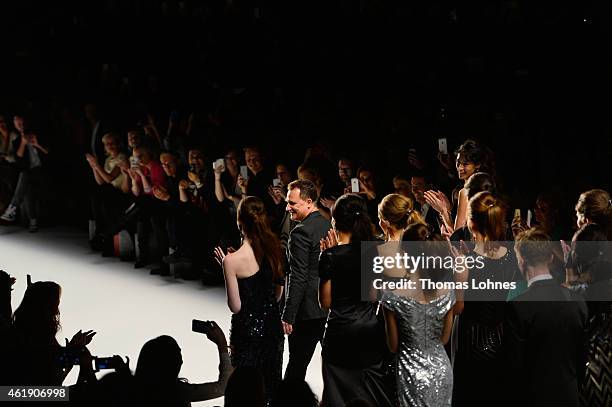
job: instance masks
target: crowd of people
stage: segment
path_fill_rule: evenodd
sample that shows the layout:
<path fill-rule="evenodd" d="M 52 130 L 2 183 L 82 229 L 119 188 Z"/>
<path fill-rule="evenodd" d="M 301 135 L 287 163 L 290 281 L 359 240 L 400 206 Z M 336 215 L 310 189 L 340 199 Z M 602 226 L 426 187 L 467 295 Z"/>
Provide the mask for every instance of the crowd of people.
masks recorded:
<path fill-rule="evenodd" d="M 105 128 L 93 104 L 85 107 L 92 127 L 90 149 L 82 158 L 91 168 L 87 186 L 95 228 L 90 243 L 105 256 L 121 255 L 118 233 L 126 230 L 136 243 L 135 268 L 152 265 L 152 274 L 169 274 L 170 264 L 188 263 L 184 278 L 212 276 L 225 283 L 228 307 L 232 315 L 229 345 L 216 323 L 208 323 L 207 337 L 219 347 L 219 376 L 217 382 L 193 385 L 178 379 L 182 358 L 179 345 L 169 336 L 158 337 L 144 344 L 134 375 L 120 357 L 113 358 L 117 371 L 97 381 L 87 348 L 95 332 L 78 332 L 65 346 L 58 343 L 60 286 L 52 281 L 31 283 L 19 307 L 12 313 L 9 295 L 15 280 L 3 272 L 2 349 L 17 359 L 3 367 L 3 384 L 61 384 L 74 363 L 81 366 L 73 397 L 128 402 L 135 399 L 165 400 L 171 405 L 225 396 L 226 405 L 318 405 L 304 380 L 317 343 L 322 343 L 323 406 L 469 406 L 497 404 L 520 405 L 605 405 L 611 389 L 608 361 L 611 354 L 612 257 L 604 244 L 612 238 L 612 198 L 604 189 L 591 189 L 578 196 L 574 214 L 562 213 L 563 204 L 551 193 L 539 193 L 532 212 L 510 211 L 512 205 L 497 174 L 493 151 L 474 140 L 466 140 L 453 152 L 438 152 L 438 169 L 426 168 L 414 150 L 407 153 L 410 170 L 384 182 L 376 169 L 341 153 L 333 162 L 331 151 L 317 143 L 307 150 L 301 165 L 267 158 L 258 145 L 226 149 L 217 160 L 200 144 L 188 144 L 188 131 L 163 138 L 152 122 L 124 133 Z M 458 289 L 389 290 L 362 296 L 362 245 L 368 242 L 389 243 L 420 245 L 425 252 L 437 243 L 447 243 L 442 254 L 456 256 L 479 255 L 483 260 L 483 271 L 453 277 L 481 281 L 515 281 L 516 286 L 482 297 L 482 293 Z M 17 211 L 25 211 L 30 232 L 36 231 L 46 147 L 41 146 L 23 116 L 15 115 L 12 128 L 6 119 L 2 122 L 3 182 L 7 189 L 3 221 L 14 221 Z M 288 337 L 289 357 L 286 372 L 282 372 L 284 339 Z M 428 278 L 430 270 L 420 269 L 410 279 Z M 561 218 L 575 216 L 575 227 L 568 228 Z"/>

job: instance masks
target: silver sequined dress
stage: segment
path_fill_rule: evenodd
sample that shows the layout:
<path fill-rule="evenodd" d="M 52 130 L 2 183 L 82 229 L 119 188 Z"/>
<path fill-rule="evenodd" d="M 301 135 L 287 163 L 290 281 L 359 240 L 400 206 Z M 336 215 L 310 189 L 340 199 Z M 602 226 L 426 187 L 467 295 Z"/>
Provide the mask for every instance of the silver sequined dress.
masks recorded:
<path fill-rule="evenodd" d="M 395 314 L 398 326 L 399 342 L 397 356 L 397 397 L 399 406 L 426 406 L 430 407 L 451 406 L 453 379 L 451 364 L 440 339 L 446 314 L 451 308 L 455 302 L 454 291 L 450 291 L 428 303 L 420 303 L 414 299 L 401 296 L 393 292 L 386 292 L 382 299 L 384 306 Z"/>

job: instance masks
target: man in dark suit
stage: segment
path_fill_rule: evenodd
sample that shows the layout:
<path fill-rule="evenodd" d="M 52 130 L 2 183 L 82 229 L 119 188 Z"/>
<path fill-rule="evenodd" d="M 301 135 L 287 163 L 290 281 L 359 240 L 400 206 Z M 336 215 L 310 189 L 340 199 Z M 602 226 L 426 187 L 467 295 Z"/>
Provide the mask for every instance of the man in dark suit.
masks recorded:
<path fill-rule="evenodd" d="M 584 372 L 584 345 L 587 311 L 585 303 L 556 282 L 550 273 L 549 266 L 553 258 L 553 243 L 545 233 L 534 228 L 517 235 L 515 249 L 519 267 L 528 283 L 528 290 L 508 304 L 508 310 L 504 328 L 504 348 L 506 355 L 509 391 L 511 405 L 532 406 L 579 406 L 579 380 Z"/>
<path fill-rule="evenodd" d="M 289 360 L 284 378 L 300 380 L 305 380 L 306 371 L 318 342 L 322 339 L 326 319 L 326 315 L 319 305 L 318 298 L 319 275 L 318 269 L 320 250 L 320 241 L 331 228 L 330 222 L 320 214 L 316 204 L 318 196 L 315 184 L 307 180 L 297 180 L 289 184 L 287 196 L 287 210 L 291 216 L 291 220 L 299 222 L 290 232 L 287 251 L 289 266 L 289 271 L 287 276 L 285 305 L 282 317 L 282 323 L 285 334 L 289 335 Z"/>

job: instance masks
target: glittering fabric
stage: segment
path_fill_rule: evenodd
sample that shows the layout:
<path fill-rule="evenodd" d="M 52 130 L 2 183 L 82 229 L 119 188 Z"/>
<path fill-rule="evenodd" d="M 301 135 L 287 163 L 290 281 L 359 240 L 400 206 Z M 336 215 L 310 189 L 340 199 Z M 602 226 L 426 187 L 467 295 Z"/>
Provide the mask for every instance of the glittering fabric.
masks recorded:
<path fill-rule="evenodd" d="M 259 368 L 263 375 L 266 388 L 268 402 L 281 380 L 284 339 L 278 304 L 275 299 L 274 286 L 272 282 L 272 271 L 266 261 L 257 273 L 250 277 L 243 279 L 238 279 L 241 307 L 240 311 L 232 316 L 230 339 L 232 367 L 246 366 Z"/>
<path fill-rule="evenodd" d="M 423 406 L 438 407 L 451 405 L 453 380 L 451 364 L 440 339 L 446 314 L 451 308 L 455 301 L 454 291 L 449 292 L 428 303 L 420 303 L 414 299 L 400 296 L 392 292 L 385 293 L 382 300 L 384 306 L 395 314 L 398 326 L 399 345 L 397 355 L 397 397 L 399 406 Z"/>

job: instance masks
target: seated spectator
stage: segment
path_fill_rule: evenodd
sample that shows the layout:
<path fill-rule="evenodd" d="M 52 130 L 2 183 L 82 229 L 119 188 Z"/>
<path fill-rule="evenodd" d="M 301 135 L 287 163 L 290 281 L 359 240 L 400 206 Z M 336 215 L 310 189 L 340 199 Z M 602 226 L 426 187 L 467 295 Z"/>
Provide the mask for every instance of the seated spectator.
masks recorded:
<path fill-rule="evenodd" d="M 290 218 L 290 214 L 286 210 L 286 206 L 285 199 L 289 185 L 294 178 L 293 174 L 285 164 L 280 163 L 276 165 L 276 172 L 278 183 L 276 186 L 273 185 L 269 187 L 269 193 L 275 204 L 276 215 L 276 219 L 280 219 L 280 223 L 273 225 L 280 238 L 282 247 L 285 251 L 290 231 L 294 225 Z"/>
<path fill-rule="evenodd" d="M 178 255 L 185 259 L 191 259 L 193 276 L 209 272 L 220 277 L 221 271 L 213 258 L 213 250 L 220 240 L 233 233 L 234 225 L 229 217 L 229 209 L 220 203 L 216 194 L 214 177 L 220 176 L 220 172 L 216 175 L 208 168 L 213 166 L 206 163 L 204 153 L 201 147 L 193 147 L 188 151 L 189 163 L 188 180 L 180 180 L 179 185 L 180 200 L 185 204 L 185 214 L 180 222 L 177 231 Z"/>
<path fill-rule="evenodd" d="M 260 371 L 254 367 L 242 366 L 236 368 L 228 379 L 227 385 L 225 390 L 224 407 L 266 407 L 266 402 L 264 380 Z"/>
<path fill-rule="evenodd" d="M 264 201 L 268 213 L 272 215 L 274 204 L 268 193 L 268 187 L 273 184 L 274 174 L 265 165 L 264 157 L 259 148 L 251 146 L 244 148 L 244 157 L 249 173 L 249 178 L 245 180 L 240 174 L 238 177 L 238 184 L 241 190 L 242 196 L 254 196 L 258 197 Z M 274 220 L 271 224 L 277 224 Z"/>
<path fill-rule="evenodd" d="M 6 116 L 0 115 L 0 211 L 4 211 L 12 196 L 16 181 L 17 176 L 16 159 L 15 153 L 19 143 L 19 136 L 15 131 L 11 131 Z"/>
<path fill-rule="evenodd" d="M 584 332 L 587 320 L 587 311 L 585 303 L 576 297 L 572 298 L 567 289 L 559 285 L 550 274 L 549 265 L 553 257 L 553 252 L 549 236 L 535 228 L 517 235 L 515 251 L 520 271 L 528 282 L 527 291 L 509 303 L 504 324 L 504 348 L 508 376 L 505 381 L 509 405 L 546 405 L 579 406 L 579 383 L 584 372 Z"/>
<path fill-rule="evenodd" d="M 78 332 L 63 346 L 57 341 L 56 336 L 60 328 L 60 317 L 59 308 L 61 293 L 61 287 L 56 283 L 48 281 L 32 283 L 26 290 L 23 300 L 13 314 L 13 326 L 18 343 L 18 355 L 16 359 L 17 363 L 10 368 L 14 373 L 11 377 L 12 384 L 23 385 L 44 385 L 61 386 L 74 364 L 80 364 L 79 382 L 91 379 L 91 362 L 87 365 L 85 358 L 89 353 L 86 347 L 96 333 L 92 331 Z"/>
<path fill-rule="evenodd" d="M 161 264 L 162 258 L 168 250 L 167 233 L 165 229 L 165 217 L 159 202 L 155 199 L 153 189 L 166 188 L 166 176 L 161 164 L 153 158 L 150 148 L 143 146 L 134 148 L 132 157 L 134 161 L 131 168 L 126 171 L 131 180 L 131 190 L 136 200 L 136 205 L 138 209 L 137 220 L 137 239 L 140 250 L 134 268 L 140 268 L 152 263 Z M 149 242 L 149 229 L 152 229 L 156 241 L 155 250 L 151 248 Z"/>
<path fill-rule="evenodd" d="M 215 321 L 209 321 L 210 329 L 206 334 L 207 338 L 217 346 L 220 361 L 218 378 L 215 382 L 201 383 L 190 383 L 186 380 L 178 377 L 183 361 L 181 349 L 177 343 L 172 337 L 164 335 L 148 341 L 142 348 L 140 352 L 134 376 L 133 400 L 136 405 L 156 405 L 189 406 L 191 402 L 195 402 L 213 399 L 223 396 L 232 370 L 225 335 Z"/>
<path fill-rule="evenodd" d="M 238 184 L 238 177 L 240 174 L 240 156 L 238 150 L 231 149 L 224 155 L 225 166 L 225 170 L 222 174 L 221 179 L 222 190 L 224 199 L 231 203 L 230 211 L 232 218 L 235 217 L 238 205 L 242 197 L 242 192 Z"/>
<path fill-rule="evenodd" d="M 90 154 L 86 154 L 86 158 L 91 168 L 97 187 L 92 191 L 91 202 L 92 210 L 96 224 L 96 234 L 101 233 L 120 217 L 121 213 L 129 206 L 130 199 L 127 194 L 129 190 L 128 178 L 122 170 L 127 168 L 128 164 L 126 156 L 120 152 L 120 141 L 119 136 L 115 133 L 108 133 L 103 136 L 102 140 L 107 157 L 103 166 L 100 166 L 96 157 Z"/>
<path fill-rule="evenodd" d="M 16 222 L 17 210 L 23 201 L 26 206 L 27 215 L 29 219 L 29 232 L 36 232 L 38 229 L 38 213 L 41 196 L 40 195 L 44 177 L 43 168 L 43 162 L 49 151 L 38 142 L 38 136 L 32 132 L 23 116 L 15 115 L 14 120 L 15 128 L 21 136 L 20 142 L 15 154 L 21 171 L 18 180 L 11 202 L 4 212 L 0 219 L 6 222 Z"/>

